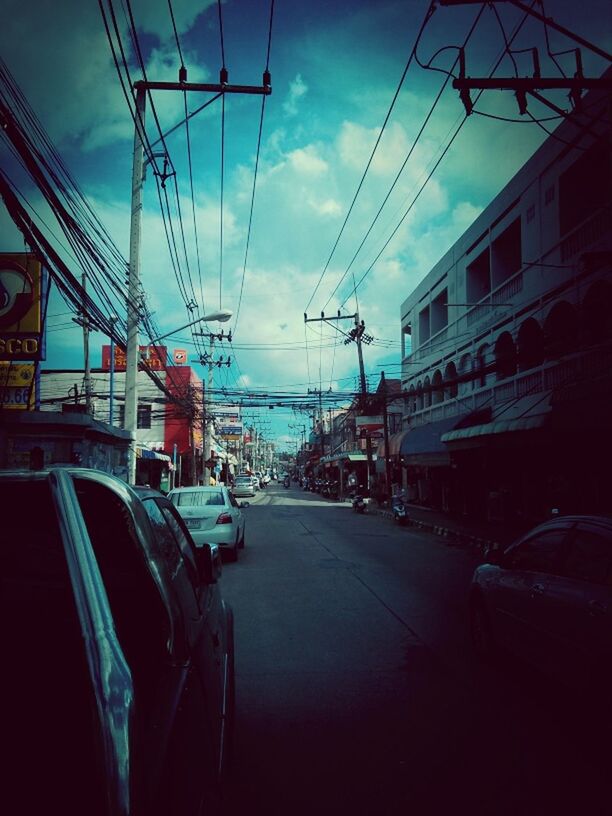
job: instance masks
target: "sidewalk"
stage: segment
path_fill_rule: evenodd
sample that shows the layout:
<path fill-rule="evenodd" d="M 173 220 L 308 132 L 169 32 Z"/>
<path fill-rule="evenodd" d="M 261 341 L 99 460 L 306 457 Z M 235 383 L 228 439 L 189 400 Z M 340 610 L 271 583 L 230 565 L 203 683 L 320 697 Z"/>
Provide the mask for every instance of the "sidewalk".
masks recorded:
<path fill-rule="evenodd" d="M 505 525 L 501 523 L 479 522 L 472 522 L 418 505 L 407 504 L 408 516 L 407 527 L 412 526 L 443 537 L 460 546 L 465 546 L 473 548 L 483 553 L 490 548 L 496 549 L 507 545 L 532 526 Z M 372 502 L 368 506 L 368 513 L 382 516 L 393 521 L 393 515 L 391 511 Z"/>

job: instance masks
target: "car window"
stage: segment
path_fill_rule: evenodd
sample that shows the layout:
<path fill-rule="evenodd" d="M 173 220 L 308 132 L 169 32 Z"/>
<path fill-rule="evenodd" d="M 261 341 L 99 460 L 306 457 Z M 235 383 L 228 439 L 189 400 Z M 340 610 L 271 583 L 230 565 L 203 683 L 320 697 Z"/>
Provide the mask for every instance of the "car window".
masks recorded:
<path fill-rule="evenodd" d="M 199 587 L 200 582 L 199 580 L 196 559 L 195 546 L 190 537 L 184 528 L 184 523 L 180 518 L 175 516 L 170 506 L 166 505 L 165 503 L 159 502 L 160 507 L 169 527 L 171 530 L 187 566 L 190 578 L 195 590 Z"/>
<path fill-rule="evenodd" d="M 176 506 L 185 507 L 214 506 L 225 505 L 223 494 L 221 490 L 204 490 L 202 491 L 186 491 L 173 494 L 171 498 Z"/>
<path fill-rule="evenodd" d="M 525 540 L 508 553 L 508 566 L 517 569 L 555 574 L 560 572 L 562 550 L 567 534 L 567 529 L 561 528 L 553 530 L 544 531 Z"/>
<path fill-rule="evenodd" d="M 607 531 L 590 527 L 578 526 L 572 535 L 565 564 L 565 571 L 568 577 L 593 583 L 612 585 L 612 535 Z"/>
<path fill-rule="evenodd" d="M 197 583 L 194 584 L 193 578 L 183 556 L 176 536 L 168 521 L 166 516 L 154 498 L 143 501 L 150 520 L 152 524 L 175 590 L 179 595 L 184 609 L 189 609 L 193 603 L 194 598 L 197 602 Z M 187 583 L 189 584 L 189 592 L 186 588 Z"/>

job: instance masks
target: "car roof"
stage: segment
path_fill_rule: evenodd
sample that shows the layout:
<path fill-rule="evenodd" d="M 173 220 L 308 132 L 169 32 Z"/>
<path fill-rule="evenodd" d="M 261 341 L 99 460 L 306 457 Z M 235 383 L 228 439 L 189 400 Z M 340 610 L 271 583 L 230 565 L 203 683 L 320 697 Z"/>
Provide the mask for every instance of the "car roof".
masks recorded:
<path fill-rule="evenodd" d="M 201 485 L 197 486 L 187 486 L 174 488 L 171 492 L 173 493 L 182 492 L 205 492 L 218 491 L 223 489 L 226 485 Z"/>

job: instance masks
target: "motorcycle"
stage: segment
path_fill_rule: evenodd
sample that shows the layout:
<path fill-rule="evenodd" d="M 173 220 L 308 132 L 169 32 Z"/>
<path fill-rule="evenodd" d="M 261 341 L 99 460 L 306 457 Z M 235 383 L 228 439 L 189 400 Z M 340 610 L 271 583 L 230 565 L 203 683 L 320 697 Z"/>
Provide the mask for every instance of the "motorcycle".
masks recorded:
<path fill-rule="evenodd" d="M 283 483 L 285 488 L 288 489 L 290 486 L 290 479 L 287 475 L 285 478 Z"/>
<path fill-rule="evenodd" d="M 408 513 L 402 497 L 400 495 L 392 496 L 391 503 L 391 509 L 393 514 L 393 518 L 395 522 L 401 525 L 405 525 L 408 520 Z"/>
<path fill-rule="evenodd" d="M 361 513 L 365 513 L 367 508 L 367 504 L 365 498 L 363 490 L 363 486 L 360 485 L 358 490 L 353 494 L 352 499 L 352 508 L 354 512 Z"/>

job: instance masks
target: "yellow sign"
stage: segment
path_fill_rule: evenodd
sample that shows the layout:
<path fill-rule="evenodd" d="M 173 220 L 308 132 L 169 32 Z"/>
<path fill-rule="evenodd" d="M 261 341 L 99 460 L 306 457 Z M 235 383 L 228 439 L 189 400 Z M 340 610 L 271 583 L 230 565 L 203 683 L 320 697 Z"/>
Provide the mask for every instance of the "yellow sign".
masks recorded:
<path fill-rule="evenodd" d="M 41 291 L 42 281 L 41 264 L 33 255 L 25 253 L 0 253 L 0 359 L 10 361 L 40 359 L 41 351 L 40 341 L 41 325 Z"/>
<path fill-rule="evenodd" d="M 0 398 L 2 409 L 23 410 L 33 410 L 34 406 L 35 388 L 34 381 L 35 367 L 34 363 L 15 364 L 0 362 Z"/>

